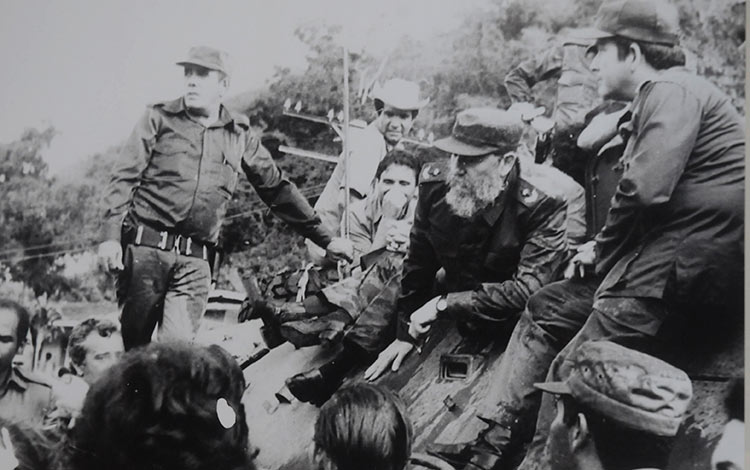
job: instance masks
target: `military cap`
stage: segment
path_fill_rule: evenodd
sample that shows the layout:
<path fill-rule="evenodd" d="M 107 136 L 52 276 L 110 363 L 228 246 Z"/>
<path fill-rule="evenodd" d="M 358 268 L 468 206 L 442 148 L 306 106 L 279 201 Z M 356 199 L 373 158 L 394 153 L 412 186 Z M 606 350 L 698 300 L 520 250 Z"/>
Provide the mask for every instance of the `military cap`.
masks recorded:
<path fill-rule="evenodd" d="M 190 49 L 186 58 L 176 63 L 181 66 L 190 65 L 197 65 L 212 70 L 220 71 L 228 75 L 230 75 L 228 64 L 228 56 L 225 52 L 206 46 L 195 46 Z"/>
<path fill-rule="evenodd" d="M 535 387 L 551 393 L 571 396 L 580 404 L 626 427 L 663 436 L 675 436 L 683 419 L 692 396 L 692 383 L 685 372 L 656 358 L 607 341 L 588 341 L 580 346 L 574 354 L 572 371 L 566 381 L 537 383 Z"/>
<path fill-rule="evenodd" d="M 435 141 L 434 146 L 443 151 L 461 156 L 480 156 L 492 153 L 504 153 L 516 149 L 520 141 L 523 131 L 523 125 L 518 114 L 495 108 L 473 108 L 461 112 L 457 115 L 451 136 Z"/>
<path fill-rule="evenodd" d="M 674 6 L 662 0 L 605 0 L 598 10 L 593 27 L 575 30 L 569 36 L 586 39 L 594 40 L 617 36 L 633 40 L 670 46 L 679 45 L 679 18 L 677 10 Z"/>

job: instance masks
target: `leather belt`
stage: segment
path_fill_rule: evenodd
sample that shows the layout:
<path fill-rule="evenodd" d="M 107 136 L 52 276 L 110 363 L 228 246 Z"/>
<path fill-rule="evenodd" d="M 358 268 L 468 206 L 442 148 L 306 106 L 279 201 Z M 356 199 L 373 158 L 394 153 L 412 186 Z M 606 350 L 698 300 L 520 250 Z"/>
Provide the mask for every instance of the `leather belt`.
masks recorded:
<path fill-rule="evenodd" d="M 123 234 L 124 238 L 123 240 L 124 244 L 132 244 L 138 246 L 145 246 L 159 249 L 165 251 L 173 251 L 178 254 L 192 257 L 202 259 L 208 262 L 213 256 L 215 249 L 211 245 L 201 242 L 195 240 L 190 237 L 186 237 L 165 231 L 159 231 L 143 225 L 138 225 L 132 230 L 126 230 Z"/>

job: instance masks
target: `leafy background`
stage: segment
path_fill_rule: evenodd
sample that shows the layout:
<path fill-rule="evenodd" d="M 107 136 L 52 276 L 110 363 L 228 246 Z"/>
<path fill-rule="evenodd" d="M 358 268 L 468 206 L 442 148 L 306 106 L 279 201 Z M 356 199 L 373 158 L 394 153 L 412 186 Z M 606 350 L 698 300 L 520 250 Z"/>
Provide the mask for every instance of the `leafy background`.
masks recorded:
<path fill-rule="evenodd" d="M 28 300 L 40 298 L 94 302 L 113 299 L 113 280 L 101 271 L 86 269 L 71 272 L 70 265 L 91 263 L 97 241 L 102 211 L 101 196 L 120 143 L 114 142 L 109 150 L 87 157 L 83 170 L 63 183 L 50 176 L 41 154 L 55 136 L 54 128 L 26 130 L 16 141 L 0 144 L 0 270 L 0 294 Z M 445 136 L 457 111 L 475 105 L 507 106 L 509 102 L 502 79 L 513 66 L 553 45 L 556 34 L 564 27 L 586 26 L 600 4 L 599 0 L 489 0 L 484 6 L 466 10 L 460 27 L 419 42 L 405 35 L 387 56 L 372 56 L 366 51 L 352 51 L 350 74 L 352 117 L 369 121 L 375 116 L 370 102 L 361 99 L 361 90 L 375 80 L 400 77 L 418 81 L 432 102 L 418 117 L 417 127 Z M 263 88 L 244 92 L 230 98 L 226 104 L 248 115 L 285 172 L 313 201 L 332 170 L 332 164 L 277 154 L 279 142 L 336 155 L 341 147 L 327 126 L 282 117 L 283 100 L 301 101 L 306 112 L 324 115 L 331 109 L 342 109 L 342 66 L 340 42 L 341 26 L 322 23 L 305 23 L 294 32 L 308 50 L 306 70 L 297 71 L 279 67 Z M 745 3 L 732 0 L 678 0 L 684 45 L 689 55 L 688 66 L 712 81 L 730 96 L 735 106 L 744 114 L 745 102 L 745 56 L 744 37 Z M 221 240 L 227 254 L 222 273 L 234 267 L 256 273 L 261 280 L 286 267 L 300 267 L 304 262 L 304 242 L 267 211 L 245 180 L 239 186 L 230 207 Z M 554 81 L 535 86 L 536 101 L 551 110 L 554 96 Z M 225 275 L 219 285 L 226 288 Z"/>

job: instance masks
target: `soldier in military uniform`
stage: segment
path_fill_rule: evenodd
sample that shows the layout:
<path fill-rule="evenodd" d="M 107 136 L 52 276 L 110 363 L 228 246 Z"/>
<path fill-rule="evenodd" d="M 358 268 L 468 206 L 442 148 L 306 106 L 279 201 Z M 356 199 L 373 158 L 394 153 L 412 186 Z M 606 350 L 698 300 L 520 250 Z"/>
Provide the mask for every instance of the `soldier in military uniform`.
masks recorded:
<path fill-rule="evenodd" d="M 52 409 L 53 401 L 52 389 L 50 385 L 41 379 L 13 364 L 13 360 L 20 348 L 24 343 L 28 332 L 30 320 L 29 312 L 22 306 L 14 301 L 6 299 L 0 299 L 0 418 L 13 422 L 21 422 L 33 425 L 41 425 L 44 419 Z"/>
<path fill-rule="evenodd" d="M 278 168 L 267 151 L 250 131 L 248 119 L 232 112 L 220 103 L 229 86 L 229 71 L 224 53 L 208 47 L 194 47 L 179 65 L 184 67 L 185 94 L 180 98 L 150 106 L 122 150 L 104 199 L 106 208 L 103 240 L 99 248 L 100 257 L 107 268 L 119 271 L 118 288 L 123 340 L 126 349 L 148 343 L 157 324 L 159 328 L 159 339 L 191 339 L 197 330 L 206 305 L 211 282 L 209 262 L 213 257 L 224 217 L 241 169 L 261 198 L 282 219 L 302 235 L 324 248 L 333 260 L 351 259 L 352 244 L 327 230 L 308 202 Z"/>
<path fill-rule="evenodd" d="M 420 177 L 419 197 L 407 255 L 403 267 L 402 292 L 397 304 L 397 339 L 386 348 L 364 375 L 373 380 L 390 367 L 395 371 L 418 340 L 422 338 L 438 315 L 449 315 L 463 324 L 479 322 L 496 326 L 514 321 L 530 294 L 551 281 L 565 255 L 566 245 L 566 203 L 562 197 L 552 196 L 543 186 L 545 182 L 528 180 L 522 173 L 515 150 L 519 144 L 523 125 L 516 115 L 499 109 L 470 109 L 459 114 L 451 137 L 435 142 L 436 147 L 452 155 L 449 166 L 445 161 L 425 165 Z M 308 377 L 305 386 L 326 392 L 342 378 L 322 373 Z M 446 273 L 441 292 L 434 290 L 436 275 L 442 267 Z"/>

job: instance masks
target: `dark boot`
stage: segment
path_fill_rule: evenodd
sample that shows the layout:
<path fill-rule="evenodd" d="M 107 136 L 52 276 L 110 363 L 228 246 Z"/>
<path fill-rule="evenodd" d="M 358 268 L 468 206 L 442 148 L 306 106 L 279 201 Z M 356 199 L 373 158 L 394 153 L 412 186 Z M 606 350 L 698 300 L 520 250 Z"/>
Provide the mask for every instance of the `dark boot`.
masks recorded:
<path fill-rule="evenodd" d="M 344 329 L 352 320 L 350 316 L 344 310 L 338 310 L 327 315 L 316 318 L 297 321 L 292 321 L 280 324 L 280 335 L 298 348 L 317 344 L 321 344 L 321 340 L 329 341 L 343 334 Z"/>
<path fill-rule="evenodd" d="M 518 450 L 521 440 L 520 431 L 517 420 L 503 420 L 502 424 L 492 420 L 481 418 L 478 418 L 487 423 L 487 428 L 481 431 L 475 440 L 467 443 L 447 444 L 433 444 L 428 447 L 428 453 L 439 457 L 448 462 L 455 467 L 467 470 L 499 470 L 506 466 L 512 454 Z"/>
<path fill-rule="evenodd" d="M 328 400 L 342 384 L 346 376 L 355 368 L 369 359 L 368 353 L 356 345 L 344 343 L 341 351 L 331 360 L 319 368 L 298 374 L 286 380 L 286 384 L 291 394 L 301 401 L 320 406 Z"/>
<path fill-rule="evenodd" d="M 291 394 L 300 401 L 310 403 L 318 407 L 325 403 L 335 392 L 341 384 L 341 381 L 335 380 L 322 374 L 320 369 L 312 369 L 312 370 L 295 375 L 287 379 L 285 383 Z"/>

